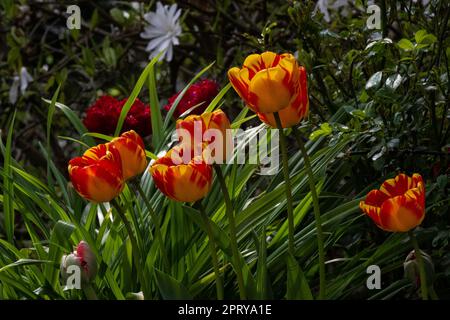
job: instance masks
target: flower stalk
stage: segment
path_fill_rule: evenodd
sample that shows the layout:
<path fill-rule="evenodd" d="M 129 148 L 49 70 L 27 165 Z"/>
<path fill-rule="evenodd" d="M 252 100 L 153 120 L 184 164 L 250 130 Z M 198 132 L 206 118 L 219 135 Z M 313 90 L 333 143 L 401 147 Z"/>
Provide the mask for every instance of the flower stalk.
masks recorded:
<path fill-rule="evenodd" d="M 143 200 L 150 214 L 150 216 L 154 224 L 155 230 L 155 236 L 156 238 L 159 243 L 160 252 L 163 262 L 164 267 L 166 271 L 170 271 L 170 266 L 167 253 L 165 249 L 164 243 L 160 227 L 160 225 L 158 217 L 152 207 L 141 186 L 139 182 L 135 184 L 138 192 Z"/>
<path fill-rule="evenodd" d="M 321 300 L 325 299 L 326 295 L 326 286 L 325 263 L 325 258 L 324 241 L 320 211 L 318 197 L 315 185 L 314 176 L 311 165 L 309 157 L 301 136 L 296 127 L 293 127 L 293 131 L 296 139 L 301 151 L 304 160 L 306 173 L 307 173 L 312 198 L 313 202 L 313 207 L 316 226 L 317 234 L 317 241 L 319 257 L 319 274 L 320 280 L 319 289 L 319 294 L 318 299 Z"/>
<path fill-rule="evenodd" d="M 220 168 L 217 164 L 214 164 L 214 168 L 224 197 L 226 207 L 226 211 L 229 222 L 231 246 L 233 255 L 233 263 L 238 282 L 240 297 L 241 300 L 246 300 L 247 298 L 243 277 L 242 271 L 240 267 L 240 256 L 237 241 L 237 237 L 236 224 L 234 215 L 234 211 L 224 177 Z"/>
<path fill-rule="evenodd" d="M 416 238 L 412 230 L 411 229 L 408 233 L 411 242 L 413 246 L 415 251 L 415 255 L 418 263 L 420 279 L 422 300 L 428 300 L 428 288 L 425 269 L 424 260 L 421 252 Z"/>
<path fill-rule="evenodd" d="M 287 203 L 288 221 L 288 249 L 291 255 L 295 258 L 295 251 L 294 228 L 293 205 L 291 186 L 289 175 L 288 162 L 286 139 L 283 130 L 280 117 L 278 112 L 274 112 L 274 115 L 277 126 L 280 131 L 280 141 L 282 157 L 282 164 L 285 183 L 285 190 Z"/>
<path fill-rule="evenodd" d="M 216 248 L 216 244 L 214 238 L 213 232 L 210 221 L 201 202 L 197 202 L 198 207 L 200 211 L 201 216 L 205 225 L 207 233 L 209 240 L 209 244 L 213 266 L 214 271 L 216 278 L 216 284 L 217 300 L 224 300 L 224 294 L 223 281 L 221 276 Z"/>
<path fill-rule="evenodd" d="M 146 284 L 145 275 L 142 270 L 141 265 L 140 257 L 139 256 L 140 250 L 132 229 L 130 224 L 120 204 L 116 198 L 112 203 L 124 225 L 126 229 L 131 242 L 132 250 L 132 255 L 133 259 L 137 272 L 138 277 L 141 283 L 141 287 L 143 288 L 145 296 L 150 296 L 148 292 L 146 295 L 146 286 L 143 284 Z"/>

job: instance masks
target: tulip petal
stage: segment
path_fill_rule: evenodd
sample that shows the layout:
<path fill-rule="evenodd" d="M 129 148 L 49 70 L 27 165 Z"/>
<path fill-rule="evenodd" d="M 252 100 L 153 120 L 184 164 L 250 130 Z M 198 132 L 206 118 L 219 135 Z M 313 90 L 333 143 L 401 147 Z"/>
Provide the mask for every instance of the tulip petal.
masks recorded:
<path fill-rule="evenodd" d="M 127 180 L 143 172 L 147 165 L 147 161 L 146 157 L 144 144 L 142 139 L 133 129 L 124 133 L 119 137 L 112 140 L 109 144 L 115 146 L 120 154 L 121 162 L 123 173 L 123 178 Z"/>
<path fill-rule="evenodd" d="M 113 164 L 109 161 L 103 161 L 98 164 L 89 166 L 84 168 L 80 167 L 71 168 L 71 180 L 77 192 L 83 197 L 89 200 L 97 203 L 110 201 L 120 193 L 123 187 L 123 185 L 120 172 L 115 164 Z"/>
<path fill-rule="evenodd" d="M 243 68 L 249 70 L 249 79 L 251 80 L 255 75 L 257 73 L 262 70 L 274 67 L 278 65 L 282 57 L 274 52 L 267 51 L 261 54 L 251 54 L 245 59 L 243 64 Z M 292 55 L 287 54 L 290 56 Z"/>
<path fill-rule="evenodd" d="M 420 184 L 415 188 L 413 188 L 409 190 L 405 193 L 405 197 L 407 197 L 413 200 L 418 202 L 421 207 L 425 208 L 425 191 L 422 183 L 418 183 Z"/>
<path fill-rule="evenodd" d="M 228 77 L 233 87 L 242 99 L 246 101 L 248 96 L 249 78 L 249 70 L 247 69 L 240 69 L 236 67 L 232 68 L 228 71 Z"/>
<path fill-rule="evenodd" d="M 289 78 L 289 74 L 283 69 L 279 67 L 273 67 L 257 73 L 250 82 L 249 91 L 249 96 L 248 98 L 249 106 L 257 112 L 268 113 L 279 111 L 289 106 L 291 97 L 289 89 L 287 85 L 287 81 Z"/>
<path fill-rule="evenodd" d="M 309 100 L 307 84 L 307 73 L 305 68 L 303 67 L 299 67 L 300 87 L 300 92 L 299 94 L 301 102 L 300 103 L 301 107 L 300 108 L 301 112 L 301 116 L 304 117 L 308 114 L 309 110 Z M 295 106 L 295 101 L 294 104 Z"/>
<path fill-rule="evenodd" d="M 424 183 L 421 175 L 416 173 L 415 172 L 412 176 L 412 180 L 413 182 L 412 187 L 419 187 L 417 186 L 422 185 L 423 188 Z"/>
<path fill-rule="evenodd" d="M 383 202 L 389 198 L 385 193 L 380 191 L 381 190 L 371 190 L 367 195 L 365 201 L 365 203 L 369 205 L 373 205 L 379 207 L 383 204 Z"/>
<path fill-rule="evenodd" d="M 94 202 L 106 202 L 111 200 L 119 194 L 123 188 L 123 182 L 121 160 L 119 152 L 113 145 L 107 144 L 101 144 L 87 150 L 82 157 L 75 158 L 69 161 L 68 169 L 70 178 L 75 189 L 82 197 Z"/>
<path fill-rule="evenodd" d="M 183 129 L 187 131 L 190 135 L 191 147 L 192 149 L 197 146 L 203 147 L 203 143 L 209 144 L 216 142 L 215 146 L 223 145 L 222 155 L 225 160 L 229 154 L 230 156 L 233 149 L 230 130 L 231 128 L 230 121 L 226 115 L 222 110 L 218 109 L 213 112 L 209 112 L 198 115 L 191 115 L 182 120 L 182 119 L 177 120 L 176 125 L 177 134 L 180 139 L 180 143 L 183 143 L 183 134 L 187 133 L 180 130 Z M 195 136 L 202 140 L 199 141 L 194 141 Z M 211 129 L 217 130 L 213 133 Z M 196 120 L 200 123 L 196 125 Z M 216 141 L 216 139 L 221 139 L 221 141 Z"/>
<path fill-rule="evenodd" d="M 169 166 L 165 164 L 160 164 L 156 163 L 150 168 L 150 172 L 152 176 L 156 186 L 162 193 L 171 198 L 174 198 L 173 185 L 169 184 L 166 178 L 167 176 L 167 172 L 169 168 Z M 164 157 L 162 158 L 159 159 L 168 159 Z"/>
<path fill-rule="evenodd" d="M 263 67 L 264 65 L 263 69 L 265 69 L 277 66 L 279 63 L 281 59 L 281 56 L 275 53 L 268 51 L 267 51 L 261 54 L 261 60 Z"/>
<path fill-rule="evenodd" d="M 363 201 L 361 201 L 359 205 L 360 209 L 366 214 L 376 223 L 378 227 L 382 227 L 381 224 L 380 213 L 380 209 L 379 207 L 368 204 Z"/>
<path fill-rule="evenodd" d="M 290 103 L 288 107 L 283 109 L 279 111 L 279 114 L 283 128 L 291 127 L 297 124 L 304 118 L 307 116 L 309 109 L 306 72 L 304 68 L 300 67 L 301 68 L 297 68 L 300 80 L 298 84 L 298 92 L 293 95 Z M 260 120 L 272 127 L 277 128 L 275 119 L 272 113 L 257 113 Z"/>
<path fill-rule="evenodd" d="M 413 186 L 413 182 L 411 178 L 404 174 L 402 173 L 398 175 L 393 179 L 389 179 L 384 182 L 380 188 L 380 190 L 388 195 L 388 196 L 393 197 L 397 196 L 402 195 L 409 189 Z"/>
<path fill-rule="evenodd" d="M 424 217 L 424 208 L 420 206 L 416 200 L 405 196 L 396 196 L 385 201 L 381 206 L 380 215 L 381 223 L 384 229 L 388 231 L 399 232 L 407 232 L 421 223 Z"/>
<path fill-rule="evenodd" d="M 178 201 L 187 202 L 192 202 L 203 198 L 210 189 L 211 185 L 212 171 L 211 167 L 203 163 L 201 164 L 180 165 L 169 168 L 168 173 L 168 181 L 173 183 L 174 189 L 173 198 Z"/>
<path fill-rule="evenodd" d="M 290 54 L 286 54 L 280 61 L 278 65 L 280 68 L 284 69 L 289 76 L 285 81 L 285 85 L 289 88 L 291 95 L 293 95 L 299 93 L 300 89 L 300 74 L 297 62 L 295 58 L 291 55 Z"/>
<path fill-rule="evenodd" d="M 243 69 L 247 69 L 249 72 L 249 77 L 250 81 L 260 70 L 266 69 L 266 68 L 263 61 L 262 62 L 261 55 L 259 54 L 251 54 L 245 59 L 243 65 Z"/>
<path fill-rule="evenodd" d="M 182 146 L 178 145 L 167 152 L 165 156 L 157 160 L 150 169 L 153 178 L 158 189 L 168 197 L 176 201 L 187 202 L 191 202 L 196 201 L 204 197 L 210 191 L 212 180 L 212 167 L 206 164 L 201 156 L 195 157 L 187 164 L 174 164 L 172 160 L 172 153 L 179 154 L 181 147 Z"/>
<path fill-rule="evenodd" d="M 296 109 L 291 106 L 288 107 L 283 109 L 279 111 L 279 115 L 281 122 L 283 128 L 288 128 L 293 126 L 299 123 L 302 118 L 303 118 Z M 261 121 L 267 124 L 273 128 L 277 128 L 277 125 L 273 113 L 257 113 L 258 116 Z"/>

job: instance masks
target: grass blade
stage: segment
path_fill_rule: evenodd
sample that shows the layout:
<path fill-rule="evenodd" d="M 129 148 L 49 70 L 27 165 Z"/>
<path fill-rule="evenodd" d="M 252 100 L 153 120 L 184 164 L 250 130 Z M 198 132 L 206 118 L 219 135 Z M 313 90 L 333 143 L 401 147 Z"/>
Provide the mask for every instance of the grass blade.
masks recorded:
<path fill-rule="evenodd" d="M 155 64 L 159 60 L 159 55 L 150 61 L 141 74 L 127 101 L 123 107 L 121 111 L 114 135 L 115 136 L 119 136 L 123 126 L 125 119 L 135 100 L 139 94 L 147 79 L 150 72 Z"/>
<path fill-rule="evenodd" d="M 14 226 L 15 222 L 14 211 L 14 197 L 13 193 L 14 191 L 12 177 L 11 156 L 12 140 L 12 136 L 16 114 L 15 110 L 10 123 L 10 126 L 8 132 L 4 156 L 4 163 L 3 186 L 4 190 L 3 195 L 3 203 L 4 225 L 7 240 L 12 243 L 14 236 Z"/>

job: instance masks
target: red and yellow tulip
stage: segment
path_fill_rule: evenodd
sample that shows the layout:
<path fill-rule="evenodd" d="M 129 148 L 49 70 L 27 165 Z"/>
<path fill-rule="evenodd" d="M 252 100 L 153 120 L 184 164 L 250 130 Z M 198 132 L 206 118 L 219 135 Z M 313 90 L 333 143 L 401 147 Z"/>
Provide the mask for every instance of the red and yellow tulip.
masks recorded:
<path fill-rule="evenodd" d="M 283 128 L 288 128 L 293 126 L 299 123 L 303 118 L 307 117 L 309 109 L 309 102 L 307 84 L 307 75 L 306 71 L 304 67 L 300 66 L 299 68 L 300 76 L 300 93 L 296 96 L 296 100 L 289 104 L 289 106 L 279 111 L 280 120 Z M 275 128 L 277 127 L 275 119 L 273 113 L 257 113 L 260 120 L 272 127 Z"/>
<path fill-rule="evenodd" d="M 178 160 L 182 153 L 182 146 L 177 145 L 166 153 L 165 155 L 154 162 L 150 169 L 150 171 L 157 187 L 160 191 L 173 200 L 184 202 L 191 202 L 196 201 L 204 197 L 210 191 L 212 180 L 212 167 L 205 162 L 202 156 L 193 157 L 189 162 L 185 164 L 180 161 L 174 161 L 174 159 Z"/>
<path fill-rule="evenodd" d="M 142 139 L 133 129 L 124 133 L 119 137 L 115 138 L 109 143 L 115 146 L 120 154 L 121 161 L 122 165 L 123 179 L 127 180 L 141 173 L 146 169 L 147 163 L 145 151 L 145 147 Z"/>
<path fill-rule="evenodd" d="M 400 174 L 393 179 L 386 180 L 381 186 L 379 190 L 371 190 L 366 197 L 365 201 L 361 201 L 359 206 L 381 229 L 392 232 L 406 232 L 419 225 L 423 221 L 425 214 L 425 187 L 421 175 L 415 174 L 411 177 L 404 174 Z"/>
<path fill-rule="evenodd" d="M 302 72 L 306 76 L 304 70 L 299 67 L 295 58 L 292 54 L 285 53 L 280 55 L 272 52 L 265 52 L 261 54 L 253 54 L 248 56 L 245 60 L 242 68 L 233 67 L 228 72 L 229 80 L 236 91 L 240 96 L 253 111 L 264 114 L 278 112 L 288 107 L 298 111 L 301 106 L 306 109 L 305 96 L 307 97 L 306 84 L 303 87 L 300 80 Z M 284 116 L 291 116 L 289 112 Z"/>
<path fill-rule="evenodd" d="M 119 195 L 123 188 L 123 178 L 120 154 L 117 148 L 112 144 L 101 144 L 87 150 L 82 157 L 77 157 L 69 161 L 68 169 L 70 178 L 75 189 L 82 197 L 94 202 L 107 202 Z"/>
<path fill-rule="evenodd" d="M 176 124 L 177 132 L 181 140 L 181 144 L 183 144 L 183 137 L 180 131 L 183 129 L 189 133 L 191 144 L 191 148 L 194 148 L 195 146 L 204 147 L 205 144 L 213 143 L 217 139 L 221 139 L 223 146 L 223 160 L 227 159 L 227 155 L 231 155 L 233 145 L 232 147 L 231 133 L 230 128 L 231 128 L 229 119 L 223 111 L 219 109 L 213 112 L 207 112 L 200 115 L 191 115 L 182 120 L 178 120 Z M 221 136 L 219 137 L 204 136 L 205 132 L 211 129 L 218 130 L 216 134 Z M 195 139 L 200 139 L 200 141 L 195 141 Z"/>

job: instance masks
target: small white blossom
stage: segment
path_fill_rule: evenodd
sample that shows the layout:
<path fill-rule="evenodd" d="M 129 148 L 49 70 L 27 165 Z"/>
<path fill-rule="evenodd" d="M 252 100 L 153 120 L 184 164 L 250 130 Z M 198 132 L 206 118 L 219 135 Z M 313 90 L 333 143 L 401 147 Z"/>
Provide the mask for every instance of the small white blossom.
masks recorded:
<path fill-rule="evenodd" d="M 33 79 L 31 75 L 30 75 L 25 67 L 22 67 L 20 73 L 20 88 L 21 94 L 24 94 L 28 86 L 29 82 L 33 81 Z"/>
<path fill-rule="evenodd" d="M 17 102 L 19 94 L 19 89 L 20 87 L 20 92 L 23 96 L 29 84 L 33 79 L 31 75 L 30 75 L 25 67 L 22 67 L 20 71 L 20 75 L 18 76 L 14 76 L 12 84 L 9 91 L 9 100 L 11 104 L 15 104 Z"/>
<path fill-rule="evenodd" d="M 136 1 L 132 1 L 131 3 L 130 1 L 130 6 L 136 11 L 140 11 L 143 7 L 143 3 L 138 2 Z"/>
<path fill-rule="evenodd" d="M 9 101 L 11 104 L 15 104 L 18 98 L 18 94 L 20 81 L 19 76 L 14 76 L 12 85 L 11 86 L 9 92 Z"/>
<path fill-rule="evenodd" d="M 342 7 L 343 8 L 342 15 L 347 17 L 349 13 L 348 8 L 350 5 L 350 3 L 355 3 L 355 0 L 319 0 L 316 5 L 315 10 L 315 11 L 319 11 L 324 15 L 324 19 L 327 23 L 331 22 L 331 17 L 329 12 L 328 9 L 331 9 L 339 11 Z M 370 5 L 373 4 L 373 0 L 369 0 L 366 5 Z"/>
<path fill-rule="evenodd" d="M 158 2 L 156 12 L 149 12 L 144 15 L 144 18 L 149 24 L 140 35 L 143 39 L 150 39 L 145 51 L 150 52 L 150 60 L 161 52 L 164 52 L 159 59 L 165 59 L 167 61 L 171 61 L 173 56 L 173 46 L 179 44 L 179 39 L 177 38 L 181 35 L 182 29 L 179 20 L 181 13 L 181 9 L 177 9 L 176 3 L 170 6 L 164 5 L 160 2 Z"/>

